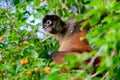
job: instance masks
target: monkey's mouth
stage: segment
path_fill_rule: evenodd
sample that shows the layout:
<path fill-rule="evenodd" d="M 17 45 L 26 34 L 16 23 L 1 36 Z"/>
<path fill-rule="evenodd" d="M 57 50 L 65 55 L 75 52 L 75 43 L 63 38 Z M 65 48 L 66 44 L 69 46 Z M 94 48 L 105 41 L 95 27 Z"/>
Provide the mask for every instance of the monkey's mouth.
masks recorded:
<path fill-rule="evenodd" d="M 58 32 L 54 29 L 50 28 L 46 28 L 46 32 L 47 31 L 52 34 L 56 34 Z"/>
<path fill-rule="evenodd" d="M 47 29 L 46 27 L 46 31 L 50 32 L 51 33 L 52 32 L 52 28 L 48 27 Z"/>
<path fill-rule="evenodd" d="M 49 27 L 48 27 L 44 29 L 46 30 L 46 31 L 52 34 L 56 34 L 57 32 L 57 30 L 53 28 Z"/>

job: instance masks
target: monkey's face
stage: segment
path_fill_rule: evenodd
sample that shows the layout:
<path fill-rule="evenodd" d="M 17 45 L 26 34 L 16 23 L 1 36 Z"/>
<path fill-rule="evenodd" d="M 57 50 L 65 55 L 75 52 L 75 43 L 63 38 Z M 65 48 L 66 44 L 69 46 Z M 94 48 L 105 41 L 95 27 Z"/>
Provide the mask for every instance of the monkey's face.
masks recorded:
<path fill-rule="evenodd" d="M 43 19 L 43 28 L 50 33 L 55 34 L 56 34 L 61 30 L 60 19 L 57 15 L 46 15 Z"/>
<path fill-rule="evenodd" d="M 57 33 L 56 26 L 56 21 L 54 21 L 47 19 L 49 20 L 46 20 L 43 24 L 43 28 L 50 33 L 55 34 Z"/>

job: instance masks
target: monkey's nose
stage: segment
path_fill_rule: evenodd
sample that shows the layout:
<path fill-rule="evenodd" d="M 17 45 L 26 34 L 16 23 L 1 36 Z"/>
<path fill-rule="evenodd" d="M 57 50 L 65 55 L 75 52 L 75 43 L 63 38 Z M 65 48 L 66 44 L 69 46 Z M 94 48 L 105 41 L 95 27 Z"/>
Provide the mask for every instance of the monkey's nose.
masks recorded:
<path fill-rule="evenodd" d="M 46 25 L 47 24 L 43 24 L 44 28 Z"/>
<path fill-rule="evenodd" d="M 48 28 L 49 25 L 47 24 L 42 25 L 45 27 L 43 28 Z"/>

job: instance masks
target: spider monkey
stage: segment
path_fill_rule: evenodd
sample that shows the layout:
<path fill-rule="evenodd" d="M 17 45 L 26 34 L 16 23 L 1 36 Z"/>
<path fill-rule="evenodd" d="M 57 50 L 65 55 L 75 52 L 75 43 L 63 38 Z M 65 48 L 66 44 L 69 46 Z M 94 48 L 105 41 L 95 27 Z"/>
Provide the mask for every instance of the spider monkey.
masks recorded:
<path fill-rule="evenodd" d="M 66 21 L 62 21 L 60 17 L 56 15 L 45 15 L 43 19 L 43 28 L 50 33 L 55 35 L 56 36 L 56 40 L 59 44 L 60 46 L 59 50 L 52 53 L 51 55 L 52 61 L 53 61 L 58 64 L 61 64 L 64 60 L 64 56 L 71 54 L 74 55 L 82 54 L 84 52 L 91 52 L 92 50 L 92 49 L 87 40 L 85 37 L 90 27 L 90 26 L 89 22 L 83 29 L 84 30 L 80 30 L 80 28 L 83 22 L 87 20 L 83 20 L 74 22 L 73 19 L 74 18 L 71 18 Z M 96 58 L 95 62 L 92 64 L 95 66 L 97 66 L 100 61 L 99 57 L 98 59 Z M 88 64 L 90 60 L 90 59 L 85 61 L 87 62 Z"/>

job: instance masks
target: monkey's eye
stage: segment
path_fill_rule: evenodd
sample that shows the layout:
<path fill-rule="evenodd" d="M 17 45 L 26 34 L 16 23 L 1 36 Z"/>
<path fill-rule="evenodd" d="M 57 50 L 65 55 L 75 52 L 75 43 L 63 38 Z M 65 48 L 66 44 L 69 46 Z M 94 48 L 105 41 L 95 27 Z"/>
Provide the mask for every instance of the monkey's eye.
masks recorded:
<path fill-rule="evenodd" d="M 51 20 L 46 20 L 48 21 L 45 23 L 50 24 L 53 22 Z"/>

